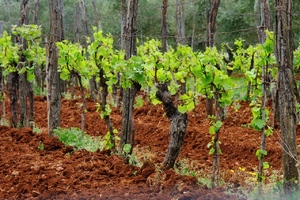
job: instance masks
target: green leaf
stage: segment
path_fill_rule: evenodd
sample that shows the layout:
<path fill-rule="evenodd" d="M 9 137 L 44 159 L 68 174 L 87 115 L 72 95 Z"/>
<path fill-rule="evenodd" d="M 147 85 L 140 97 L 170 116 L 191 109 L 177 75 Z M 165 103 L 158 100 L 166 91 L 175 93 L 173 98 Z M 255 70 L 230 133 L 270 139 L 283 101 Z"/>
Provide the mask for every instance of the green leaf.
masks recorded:
<path fill-rule="evenodd" d="M 268 126 L 266 127 L 269 127 L 265 130 L 265 134 L 267 137 L 272 135 L 273 131 L 272 127 Z"/>
<path fill-rule="evenodd" d="M 216 133 L 222 126 L 222 121 L 218 120 L 220 121 L 217 121 L 214 125 L 214 126 L 216 130 Z"/>
<path fill-rule="evenodd" d="M 261 114 L 261 108 L 259 107 L 253 107 L 251 110 L 253 117 L 254 118 L 258 118 Z"/>
<path fill-rule="evenodd" d="M 203 76 L 203 71 L 201 65 L 199 65 L 195 66 L 193 69 L 192 67 L 192 72 L 194 75 L 195 76 L 198 78 L 204 77 Z"/>
<path fill-rule="evenodd" d="M 186 94 L 182 94 L 179 99 L 182 100 L 186 100 L 191 99 L 189 98 L 191 97 Z"/>
<path fill-rule="evenodd" d="M 144 85 L 145 83 L 145 78 L 143 74 L 136 74 L 135 77 L 135 79 L 139 84 Z"/>
<path fill-rule="evenodd" d="M 27 75 L 27 79 L 30 83 L 31 82 L 35 79 L 35 74 L 33 73 L 29 73 L 28 71 Z"/>
<path fill-rule="evenodd" d="M 113 133 L 116 134 L 118 133 L 118 130 L 117 129 L 113 129 Z"/>
<path fill-rule="evenodd" d="M 216 132 L 216 130 L 214 126 L 210 126 L 209 131 L 210 134 L 215 134 Z"/>
<path fill-rule="evenodd" d="M 183 73 L 182 72 L 178 72 L 174 74 L 176 80 L 180 80 L 183 79 Z"/>
<path fill-rule="evenodd" d="M 123 151 L 127 154 L 129 154 L 131 150 L 131 145 L 129 144 L 125 144 L 123 148 Z"/>
<path fill-rule="evenodd" d="M 190 101 L 186 106 L 187 112 L 191 111 L 195 108 L 194 101 Z"/>
<path fill-rule="evenodd" d="M 215 150 L 214 148 L 211 148 L 209 152 L 210 155 L 214 154 Z"/>
<path fill-rule="evenodd" d="M 106 139 L 110 139 L 110 135 L 109 131 L 108 131 L 104 138 Z"/>
<path fill-rule="evenodd" d="M 69 80 L 70 79 L 69 74 L 70 73 L 60 73 L 60 78 L 63 80 Z"/>
<path fill-rule="evenodd" d="M 19 69 L 19 74 L 24 74 L 26 71 L 26 67 L 22 67 L 20 71 Z"/>
<path fill-rule="evenodd" d="M 155 105 L 160 104 L 162 102 L 160 101 L 156 98 L 152 98 L 151 101 L 152 104 Z"/>
<path fill-rule="evenodd" d="M 263 120 L 259 118 L 255 118 L 257 119 L 253 119 L 251 122 L 251 124 L 255 130 L 261 130 L 266 124 L 267 123 Z"/>
<path fill-rule="evenodd" d="M 213 145 L 213 141 L 212 141 L 207 144 L 207 148 L 209 148 Z"/>
<path fill-rule="evenodd" d="M 267 151 L 265 150 L 259 149 L 256 151 L 256 155 L 260 161 L 261 158 L 263 154 L 265 157 L 267 155 Z"/>
<path fill-rule="evenodd" d="M 185 105 L 179 105 L 178 107 L 178 111 L 183 114 L 187 112 L 187 106 Z"/>
<path fill-rule="evenodd" d="M 267 162 L 263 162 L 263 169 L 269 169 L 270 167 L 269 163 Z"/>

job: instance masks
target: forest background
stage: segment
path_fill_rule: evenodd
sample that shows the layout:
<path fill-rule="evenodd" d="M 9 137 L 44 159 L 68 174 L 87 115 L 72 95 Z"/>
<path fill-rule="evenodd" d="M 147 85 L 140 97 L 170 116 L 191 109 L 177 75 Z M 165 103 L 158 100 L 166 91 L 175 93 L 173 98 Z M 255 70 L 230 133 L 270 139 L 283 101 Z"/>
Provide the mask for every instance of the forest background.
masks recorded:
<path fill-rule="evenodd" d="M 218 12 L 215 45 L 220 48 L 222 43 L 228 43 L 231 47 L 236 39 L 243 39 L 245 45 L 258 44 L 257 27 L 260 23 L 259 1 L 255 0 L 221 0 Z M 121 41 L 121 1 L 113 0 L 90 0 L 85 2 L 85 7 L 87 11 L 87 20 L 90 37 L 92 34 L 92 26 L 99 25 L 105 34 L 109 33 L 113 35 L 115 43 L 115 47 L 119 49 Z M 209 1 L 203 0 L 183 0 L 185 26 L 186 44 L 190 46 L 195 50 L 205 50 L 207 23 L 207 11 L 209 7 Z M 137 35 L 139 42 L 143 42 L 150 38 L 161 39 L 161 0 L 143 0 L 139 2 L 137 23 L 138 31 Z M 76 1 L 72 0 L 64 0 L 64 38 L 72 42 L 79 39 L 82 43 L 85 39 L 85 35 L 80 10 L 76 10 Z M 18 23 L 20 8 L 20 0 L 0 0 L 0 7 L 1 11 L 0 20 L 0 37 L 4 29 L 10 32 L 11 26 Z M 169 0 L 167 17 L 168 27 L 168 44 L 172 45 L 176 45 L 176 0 Z M 38 9 L 37 24 L 42 26 L 44 35 L 49 34 L 49 10 L 48 1 L 40 0 Z M 299 45 L 300 38 L 300 1 L 293 1 L 293 25 L 295 48 Z M 34 4 L 36 0 L 29 1 L 30 7 L 30 23 L 34 23 Z M 270 5 L 272 22 L 274 25 L 274 0 L 270 0 Z M 95 16 L 95 8 L 96 8 L 100 16 Z M 78 32 L 74 30 L 78 27 Z M 92 4 L 96 3 L 96 7 Z"/>

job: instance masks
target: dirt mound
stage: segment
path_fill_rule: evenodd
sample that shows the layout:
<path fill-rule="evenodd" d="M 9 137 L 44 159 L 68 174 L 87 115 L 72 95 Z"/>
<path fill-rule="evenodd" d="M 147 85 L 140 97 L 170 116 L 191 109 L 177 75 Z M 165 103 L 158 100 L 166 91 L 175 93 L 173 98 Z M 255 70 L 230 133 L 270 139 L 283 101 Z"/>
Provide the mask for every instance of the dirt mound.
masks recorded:
<path fill-rule="evenodd" d="M 233 195 L 226 194 L 226 187 L 220 187 L 213 189 L 208 189 L 206 185 L 201 185 L 204 174 L 196 174 L 201 170 L 209 176 L 213 158 L 208 153 L 207 145 L 213 137 L 208 133 L 210 121 L 206 118 L 204 100 L 200 99 L 199 104 L 194 112 L 189 113 L 189 122 L 184 144 L 176 166 L 175 170 L 160 171 L 160 164 L 163 160 L 168 144 L 169 137 L 168 133 L 169 123 L 160 105 L 156 106 L 146 104 L 142 107 L 135 109 L 135 127 L 136 131 L 135 146 L 135 154 L 141 167 L 126 165 L 121 157 L 117 155 L 112 155 L 107 151 L 90 153 L 84 150 L 74 151 L 72 147 L 65 146 L 55 138 L 48 138 L 47 131 L 46 101 L 45 97 L 35 97 L 35 126 L 42 130 L 41 134 L 34 133 L 30 128 L 17 129 L 4 126 L 0 126 L 0 199 L 123 199 L 239 199 Z M 232 108 L 228 108 L 228 115 L 221 130 L 221 169 L 225 181 L 233 183 L 236 187 L 245 184 L 245 179 L 232 172 L 240 170 L 248 172 L 254 172 L 259 164 L 255 153 L 260 143 L 260 134 L 247 127 L 251 119 L 251 111 L 248 103 L 241 103 L 241 108 L 237 112 Z M 86 133 L 95 136 L 104 136 L 107 131 L 106 123 L 100 117 L 100 113 L 96 112 L 96 103 L 88 99 L 87 103 L 86 122 L 85 129 Z M 69 100 L 65 99 L 62 102 L 62 127 L 80 127 L 81 120 L 80 99 Z M 267 141 L 268 161 L 272 170 L 279 170 L 281 166 L 281 149 L 278 143 L 279 132 L 275 130 L 274 134 Z M 111 115 L 112 125 L 120 131 L 121 125 L 121 112 L 114 109 Z"/>

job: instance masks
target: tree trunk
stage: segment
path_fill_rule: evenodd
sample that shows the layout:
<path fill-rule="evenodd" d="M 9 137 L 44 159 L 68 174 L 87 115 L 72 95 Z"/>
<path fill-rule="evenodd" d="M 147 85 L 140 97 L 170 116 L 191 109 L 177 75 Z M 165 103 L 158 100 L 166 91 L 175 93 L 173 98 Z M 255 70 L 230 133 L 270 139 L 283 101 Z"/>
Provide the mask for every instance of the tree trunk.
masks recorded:
<path fill-rule="evenodd" d="M 78 24 L 79 18 L 79 12 L 80 8 L 79 3 L 77 0 L 75 4 L 74 20 L 74 40 L 76 43 L 80 43 L 79 28 L 79 22 Z"/>
<path fill-rule="evenodd" d="M 167 40 L 168 36 L 167 19 L 167 12 L 168 4 L 168 0 L 163 0 L 162 15 L 162 53 L 167 52 Z"/>
<path fill-rule="evenodd" d="M 79 28 L 79 23 L 78 25 L 79 17 L 80 6 L 78 1 L 76 1 L 75 4 L 74 21 L 74 42 L 76 43 L 80 43 Z M 71 99 L 74 99 L 74 94 L 75 90 L 76 80 L 77 77 L 75 76 L 71 76 L 70 82 L 71 92 Z"/>
<path fill-rule="evenodd" d="M 33 84 L 27 80 L 26 79 L 27 92 L 29 100 L 29 125 L 32 129 L 33 127 L 32 121 L 33 123 L 34 121 L 34 97 Z"/>
<path fill-rule="evenodd" d="M 207 13 L 207 25 L 206 42 L 206 46 L 208 47 L 212 47 L 214 46 L 216 29 L 216 18 L 218 13 L 219 3 L 220 5 L 220 0 L 210 0 L 210 7 Z M 207 97 L 206 100 L 206 110 L 207 116 L 212 116 L 213 114 L 213 99 Z"/>
<path fill-rule="evenodd" d="M 84 35 L 87 36 L 89 35 L 88 26 L 87 18 L 86 13 L 85 5 L 84 0 L 80 0 L 80 7 L 82 15 L 81 21 L 82 21 Z M 86 40 L 84 40 L 84 43 L 86 47 Z"/>
<path fill-rule="evenodd" d="M 125 44 L 125 30 L 127 22 L 127 14 L 128 6 L 127 1 L 129 0 L 122 0 L 122 11 L 121 16 L 122 14 L 121 19 L 121 45 L 120 43 L 121 49 L 125 50 L 126 49 Z"/>
<path fill-rule="evenodd" d="M 27 92 L 28 88 L 27 87 L 27 72 L 19 74 L 19 86 L 20 92 L 19 90 L 20 110 L 20 120 L 19 124 L 21 127 L 25 126 L 29 126 L 29 123 L 27 117 Z M 21 69 L 27 65 L 28 65 L 28 63 L 26 57 L 24 53 L 28 47 L 28 44 L 26 40 L 20 36 L 17 36 L 17 41 L 20 46 L 21 46 L 19 51 L 20 51 L 18 68 L 21 72 Z M 20 13 L 19 26 L 26 25 L 29 23 L 29 16 L 28 18 L 29 10 L 29 0 L 22 0 L 20 8 Z"/>
<path fill-rule="evenodd" d="M 179 44 L 184 45 L 186 44 L 185 31 L 185 26 L 184 9 L 184 4 L 183 0 L 176 0 L 176 22 L 177 28 L 176 43 Z"/>
<path fill-rule="evenodd" d="M 83 30 L 85 37 L 89 36 L 89 34 L 87 18 L 85 6 L 84 0 L 80 0 L 80 7 L 82 15 L 81 22 L 82 20 Z M 98 96 L 96 80 L 95 76 L 93 76 L 89 81 L 89 83 L 91 99 L 96 100 L 97 95 Z M 85 48 L 87 48 L 87 42 L 85 38 L 83 42 Z"/>
<path fill-rule="evenodd" d="M 99 11 L 97 5 L 96 0 L 92 0 L 92 4 L 94 9 L 95 22 L 95 26 L 96 26 L 98 30 L 102 30 L 101 22 L 100 17 Z"/>
<path fill-rule="evenodd" d="M 210 0 L 210 7 L 207 13 L 207 25 L 206 42 L 206 46 L 209 47 L 213 47 L 215 42 L 216 24 L 217 21 L 216 20 L 218 12 L 219 4 L 220 4 L 220 0 Z"/>
<path fill-rule="evenodd" d="M 293 37 L 291 13 L 292 9 L 292 0 L 275 0 L 275 12 L 276 57 L 279 70 L 278 79 L 278 101 L 280 106 L 279 109 L 279 117 L 282 140 L 282 160 L 284 176 L 283 175 L 284 183 L 284 190 L 287 195 L 289 195 L 296 189 L 298 189 L 298 182 L 299 176 L 297 167 L 298 159 L 297 155 L 296 132 L 296 121 L 295 98 L 297 91 L 293 73 Z"/>
<path fill-rule="evenodd" d="M 13 73 L 9 73 L 7 77 L 7 88 L 10 101 L 10 112 L 11 114 L 10 119 L 10 123 L 11 127 L 17 127 L 18 121 L 18 99 L 19 81 L 19 76 L 18 72 L 11 72 Z"/>
<path fill-rule="evenodd" d="M 266 36 L 265 31 L 267 30 L 271 31 L 272 29 L 271 17 L 271 13 L 270 9 L 269 0 L 260 0 L 261 15 L 261 20 L 259 25 L 258 26 L 258 38 L 260 43 L 264 43 L 266 39 Z"/>
<path fill-rule="evenodd" d="M 124 50 L 126 49 L 125 42 L 125 30 L 127 22 L 127 18 L 128 12 L 127 14 L 128 8 L 128 0 L 122 0 L 121 20 L 121 38 L 120 47 L 123 51 Z M 123 94 L 124 92 L 122 87 L 120 87 L 120 79 L 121 77 L 119 73 L 117 74 L 118 82 L 114 88 L 114 91 L 112 91 L 116 94 L 117 93 L 116 91 L 118 87 L 120 91 L 118 98 L 116 95 L 115 100 L 117 107 L 120 107 L 123 98 Z"/>
<path fill-rule="evenodd" d="M 37 83 L 37 86 L 40 87 L 42 92 L 44 91 L 44 79 L 45 81 L 43 74 L 44 76 L 44 71 L 43 66 L 44 66 L 42 63 L 41 65 L 34 67 L 35 79 Z M 33 19 L 33 24 L 38 24 L 38 16 L 40 0 L 34 0 L 34 4 Z M 31 88 L 32 90 L 32 84 L 30 84 Z"/>
<path fill-rule="evenodd" d="M 60 76 L 58 70 L 58 49 L 55 42 L 62 41 L 64 37 L 63 32 L 63 0 L 49 0 L 50 24 L 50 32 L 49 43 L 47 49 L 47 61 L 48 59 L 47 68 L 47 84 L 48 92 L 47 96 L 48 106 L 48 132 L 50 136 L 53 136 L 53 130 L 60 126 L 60 111 L 61 107 L 60 80 Z"/>
<path fill-rule="evenodd" d="M 176 0 L 176 28 L 177 32 L 176 37 L 176 42 L 178 46 L 178 44 L 185 45 L 186 43 L 185 32 L 185 28 L 184 11 L 184 4 L 183 0 Z M 185 94 L 186 92 L 186 82 L 180 82 L 180 91 L 176 96 L 177 100 L 176 98 L 176 102 L 179 97 L 180 97 L 181 94 Z"/>
<path fill-rule="evenodd" d="M 261 16 L 259 10 L 260 12 L 260 1 L 262 0 L 255 0 L 254 4 L 254 8 L 255 22 L 255 23 L 258 28 L 261 24 L 261 19 L 260 21 Z"/>
<path fill-rule="evenodd" d="M 28 73 L 24 73 L 19 75 L 19 87 L 20 91 L 19 92 L 20 110 L 20 118 L 19 125 L 20 127 L 27 126 L 29 125 L 27 117 L 27 96 L 26 79 L 26 74 Z"/>
<path fill-rule="evenodd" d="M 38 22 L 38 18 L 39 4 L 39 0 L 34 0 L 34 7 L 33 20 L 33 24 L 37 24 Z"/>
<path fill-rule="evenodd" d="M 123 97 L 122 121 L 121 140 L 121 151 L 123 155 L 125 155 L 123 149 L 124 145 L 127 144 L 131 145 L 131 151 L 128 153 L 131 154 L 133 149 L 134 143 L 134 134 L 135 136 L 134 126 L 133 113 L 134 99 L 137 92 L 140 88 L 140 85 L 136 83 L 133 83 L 133 86 L 124 90 Z M 123 43 L 125 48 L 125 58 L 126 60 L 133 56 L 137 54 L 136 44 L 137 20 L 138 0 L 129 0 L 128 11 L 127 16 L 126 25 L 124 30 L 122 39 L 124 39 Z M 125 158 L 125 163 L 129 163 L 128 157 Z"/>

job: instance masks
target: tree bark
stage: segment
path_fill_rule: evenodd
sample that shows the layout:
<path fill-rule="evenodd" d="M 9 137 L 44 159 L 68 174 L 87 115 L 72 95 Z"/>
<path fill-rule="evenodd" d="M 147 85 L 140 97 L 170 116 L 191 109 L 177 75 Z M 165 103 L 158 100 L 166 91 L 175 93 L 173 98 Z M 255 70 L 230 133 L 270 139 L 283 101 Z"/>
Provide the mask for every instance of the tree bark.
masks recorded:
<path fill-rule="evenodd" d="M 78 24 L 79 18 L 79 12 L 80 8 L 79 3 L 77 0 L 75 4 L 74 20 L 74 40 L 76 43 L 80 43 L 79 30 L 79 22 Z"/>
<path fill-rule="evenodd" d="M 218 12 L 218 9 L 220 4 L 220 0 L 210 0 L 210 7 L 207 13 L 207 25 L 206 42 L 206 46 L 209 47 L 213 47 L 215 42 L 216 24 L 217 21 L 216 20 Z"/>
<path fill-rule="evenodd" d="M 167 12 L 168 4 L 168 0 L 163 0 L 162 15 L 162 53 L 167 52 L 167 40 L 168 36 L 167 19 Z"/>
<path fill-rule="evenodd" d="M 210 7 L 208 11 L 207 12 L 207 25 L 206 42 L 206 46 L 209 47 L 213 47 L 215 42 L 216 24 L 216 18 L 218 13 L 219 3 L 220 5 L 220 0 L 210 0 Z M 213 99 L 207 97 L 206 100 L 206 110 L 207 116 L 212 116 L 213 114 Z"/>
<path fill-rule="evenodd" d="M 258 27 L 258 38 L 260 43 L 264 43 L 266 39 L 266 36 L 265 31 L 267 30 L 271 31 L 272 29 L 271 17 L 271 13 L 270 9 L 269 0 L 260 0 L 261 15 L 261 21 Z"/>
<path fill-rule="evenodd" d="M 45 79 L 44 74 L 45 74 L 44 70 L 45 70 L 43 66 L 44 66 L 42 63 L 41 65 L 34 67 L 35 78 L 37 83 L 37 86 L 41 88 L 42 92 L 44 91 L 44 81 Z M 38 14 L 39 10 L 40 0 L 34 0 L 34 4 L 33 19 L 33 24 L 38 24 Z M 30 84 L 31 88 L 32 90 L 32 84 Z"/>
<path fill-rule="evenodd" d="M 167 83 L 159 83 L 156 79 L 156 85 L 157 89 L 156 96 L 161 102 L 162 100 L 164 110 L 166 114 L 170 121 L 170 130 L 169 134 L 170 136 L 169 143 L 166 155 L 164 159 L 162 168 L 165 169 L 173 168 L 176 160 L 180 152 L 182 145 L 184 141 L 184 136 L 186 132 L 187 124 L 188 120 L 187 114 L 181 114 L 174 103 L 171 95 L 168 89 Z M 167 38 L 168 34 L 167 27 L 167 16 L 168 0 L 163 0 L 162 13 L 162 51 L 164 54 L 167 50 Z M 154 78 L 157 79 L 157 77 Z"/>
<path fill-rule="evenodd" d="M 48 92 L 47 96 L 48 106 L 48 132 L 50 136 L 53 136 L 53 130 L 60 126 L 60 121 L 61 123 L 60 116 L 61 101 L 60 86 L 60 76 L 58 70 L 58 49 L 55 42 L 62 41 L 64 37 L 63 30 L 63 0 L 49 0 L 50 24 L 50 32 L 49 43 L 47 49 L 47 61 L 48 59 L 47 68 L 47 86 Z"/>
<path fill-rule="evenodd" d="M 279 70 L 278 79 L 278 101 L 280 106 L 279 109 L 279 117 L 282 141 L 282 160 L 284 176 L 283 175 L 284 183 L 284 190 L 287 195 L 290 195 L 296 189 L 298 189 L 298 183 L 299 177 L 297 165 L 298 161 L 297 153 L 296 134 L 296 121 L 295 98 L 297 91 L 293 73 L 293 37 L 291 13 L 292 9 L 292 0 L 275 0 L 275 18 L 276 52 L 276 57 Z"/>
<path fill-rule="evenodd" d="M 166 84 L 157 84 L 158 92 L 157 90 L 156 97 L 163 103 L 163 107 L 167 117 L 169 118 L 170 122 L 170 138 L 167 153 L 164 159 L 163 164 L 163 169 L 166 169 L 173 168 L 176 160 L 180 152 L 182 145 L 184 141 L 184 136 L 186 132 L 188 120 L 188 117 L 186 113 L 183 114 L 179 112 L 173 102 L 172 97 L 168 89 Z"/>
<path fill-rule="evenodd" d="M 176 41 L 177 44 L 185 45 L 186 44 L 185 31 L 185 26 L 184 9 L 184 4 L 183 0 L 176 0 L 176 24 L 177 28 Z"/>
<path fill-rule="evenodd" d="M 8 74 L 7 79 L 7 88 L 10 101 L 10 114 L 11 112 L 10 119 L 10 123 L 11 127 L 17 127 L 18 121 L 18 100 L 19 82 L 19 75 L 17 71 L 16 71 Z M 16 65 L 15 66 L 16 68 Z"/>
<path fill-rule="evenodd" d="M 27 83 L 27 73 L 25 72 L 20 74 L 19 75 L 19 89 L 20 113 L 20 119 L 19 123 L 20 127 L 26 126 L 30 126 L 27 118 L 27 98 L 28 90 L 27 85 L 29 85 L 29 83 Z M 20 53 L 19 57 L 18 70 L 20 70 L 28 64 L 28 62 L 24 53 L 28 47 L 28 43 L 25 39 L 20 36 L 17 36 L 17 41 L 20 46 L 21 46 L 19 51 Z M 28 17 L 29 11 L 29 0 L 22 0 L 20 8 L 20 13 L 19 26 L 26 25 L 29 23 L 29 15 Z"/>
<path fill-rule="evenodd" d="M 33 20 L 33 24 L 37 24 L 38 22 L 38 18 L 39 4 L 39 0 L 34 0 L 34 7 Z"/>
<path fill-rule="evenodd" d="M 135 132 L 133 115 L 134 103 L 135 96 L 139 89 L 140 89 L 140 85 L 136 83 L 133 83 L 133 86 L 124 90 L 123 97 L 122 121 L 121 140 L 121 144 L 120 149 L 123 155 L 125 155 L 123 148 L 125 144 L 131 145 L 131 151 L 128 153 L 131 154 L 133 149 Z M 124 30 L 122 39 L 124 39 L 123 43 L 125 48 L 125 58 L 126 60 L 133 56 L 137 54 L 136 44 L 137 20 L 138 0 L 129 0 L 128 11 L 127 16 L 126 25 Z M 125 163 L 129 163 L 128 157 L 125 157 Z"/>
<path fill-rule="evenodd" d="M 122 0 L 121 21 L 121 45 L 120 43 L 121 49 L 125 50 L 126 49 L 125 44 L 125 30 L 127 22 L 127 11 L 128 9 L 127 0 Z"/>
<path fill-rule="evenodd" d="M 176 28 L 177 32 L 176 37 L 176 43 L 181 45 L 185 45 L 186 44 L 185 31 L 185 26 L 184 9 L 184 1 L 182 0 L 176 0 Z M 180 91 L 176 96 L 176 102 L 180 95 L 186 93 L 186 82 L 180 82 Z"/>
<path fill-rule="evenodd" d="M 80 7 L 82 15 L 82 18 L 81 19 L 83 27 L 84 35 L 87 36 L 89 35 L 88 26 L 87 18 L 86 13 L 85 4 L 84 0 L 80 0 Z M 86 47 L 86 41 L 84 38 L 84 43 Z"/>
<path fill-rule="evenodd" d="M 89 36 L 88 24 L 86 12 L 85 4 L 84 0 L 80 0 L 80 7 L 82 15 L 81 22 L 82 20 L 83 29 L 85 37 Z M 89 81 L 89 83 L 91 99 L 96 100 L 97 95 L 98 96 L 96 80 L 95 76 L 93 76 Z M 85 48 L 87 48 L 87 42 L 85 38 L 84 39 L 83 43 Z"/>
<path fill-rule="evenodd" d="M 96 0 L 92 0 L 92 4 L 94 9 L 95 26 L 96 26 L 98 30 L 102 30 L 101 22 L 100 17 L 99 11 L 97 5 Z"/>

